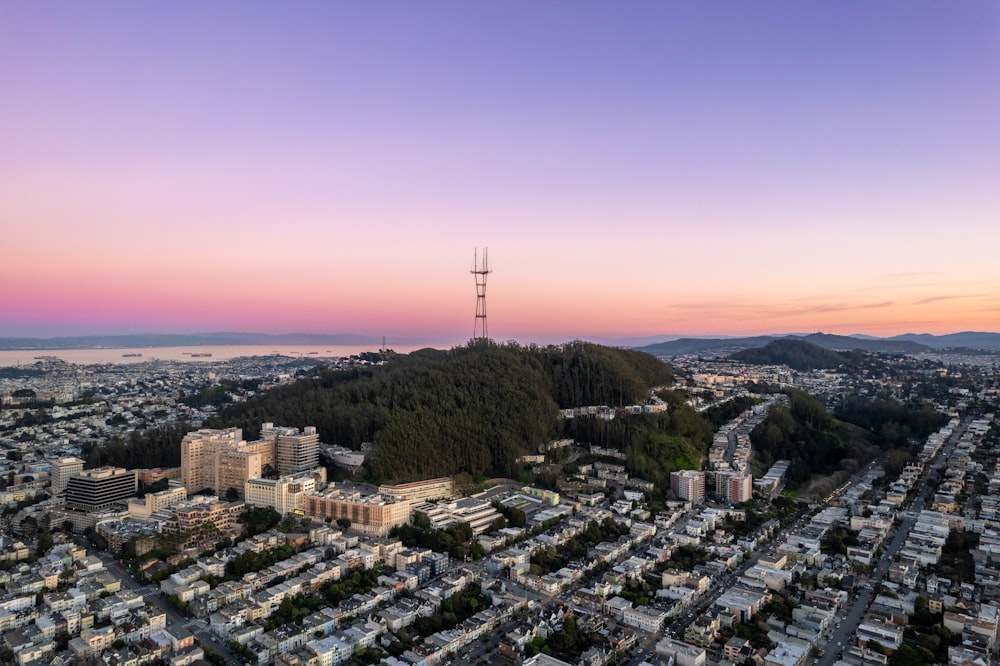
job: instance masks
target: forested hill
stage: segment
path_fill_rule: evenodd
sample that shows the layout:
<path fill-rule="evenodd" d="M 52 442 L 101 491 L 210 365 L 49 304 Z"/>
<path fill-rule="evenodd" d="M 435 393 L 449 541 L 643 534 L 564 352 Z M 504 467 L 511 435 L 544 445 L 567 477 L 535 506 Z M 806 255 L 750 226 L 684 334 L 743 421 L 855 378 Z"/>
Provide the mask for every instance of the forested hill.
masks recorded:
<path fill-rule="evenodd" d="M 375 479 L 399 482 L 450 475 L 460 472 L 510 476 L 517 470 L 516 459 L 558 434 L 557 407 L 600 404 L 617 405 L 644 402 L 650 387 L 669 383 L 672 378 L 670 367 L 647 354 L 580 342 L 542 348 L 479 341 L 447 351 L 429 349 L 391 358 L 385 365 L 346 372 L 327 370 L 225 409 L 214 426 L 243 426 L 246 438 L 255 437 L 263 421 L 298 427 L 316 425 L 323 441 L 356 448 L 364 440 L 376 444 L 370 460 L 370 472 Z"/>
<path fill-rule="evenodd" d="M 785 365 L 793 369 L 803 371 L 815 369 L 830 369 L 838 367 L 848 360 L 843 354 L 822 348 L 816 345 L 801 340 L 787 339 L 773 340 L 763 347 L 740 351 L 730 355 L 730 359 L 752 364 L 765 365 Z"/>

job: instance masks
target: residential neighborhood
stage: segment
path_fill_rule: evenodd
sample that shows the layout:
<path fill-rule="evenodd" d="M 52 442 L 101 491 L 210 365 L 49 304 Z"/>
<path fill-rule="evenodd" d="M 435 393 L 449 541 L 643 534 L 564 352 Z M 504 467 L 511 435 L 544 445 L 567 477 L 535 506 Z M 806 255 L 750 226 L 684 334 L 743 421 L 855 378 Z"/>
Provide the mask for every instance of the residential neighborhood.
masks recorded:
<path fill-rule="evenodd" d="M 240 428 L 204 427 L 217 407 L 192 397 L 222 385 L 229 402 L 295 379 L 295 371 L 274 359 L 241 359 L 223 364 L 148 363 L 80 367 L 45 358 L 23 376 L 0 379 L 3 527 L 0 539 L 0 660 L 22 666 L 49 664 L 154 664 L 253 663 L 285 666 L 489 664 L 760 665 L 764 666 L 934 664 L 989 666 L 996 663 L 1000 567 L 1000 439 L 996 419 L 1000 386 L 992 366 L 902 357 L 895 370 L 848 375 L 831 371 L 801 372 L 703 358 L 673 359 L 691 406 L 701 412 L 741 399 L 749 406 L 718 427 L 698 469 L 675 469 L 661 486 L 631 474 L 623 452 L 590 442 L 561 439 L 535 443 L 538 452 L 523 460 L 528 478 L 461 482 L 443 477 L 401 484 L 371 484 L 353 475 L 365 453 L 320 440 L 314 426 L 264 423 L 250 440 Z M 777 459 L 761 469 L 750 436 L 773 410 L 788 405 L 784 387 L 805 390 L 832 405 L 847 395 L 885 395 L 926 401 L 946 423 L 919 443 L 904 465 L 874 458 L 810 498 L 788 489 L 789 460 Z M 84 466 L 90 452 L 149 428 L 183 427 L 176 467 Z M 562 411 L 562 419 L 620 420 L 669 408 L 653 394 L 645 405 L 580 406 Z M 554 488 L 533 483 L 553 465 L 562 471 Z M 925 388 L 943 377 L 958 379 L 941 393 Z"/>

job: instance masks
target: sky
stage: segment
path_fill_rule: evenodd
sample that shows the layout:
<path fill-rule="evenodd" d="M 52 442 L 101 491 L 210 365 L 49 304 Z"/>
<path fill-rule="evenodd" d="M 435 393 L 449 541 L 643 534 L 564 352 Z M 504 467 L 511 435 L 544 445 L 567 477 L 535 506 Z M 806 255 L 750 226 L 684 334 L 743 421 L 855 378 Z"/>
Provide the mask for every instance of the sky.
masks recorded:
<path fill-rule="evenodd" d="M 224 331 L 345 333 L 464 342 L 475 332 L 474 250 L 488 247 L 487 316 L 491 338 L 527 342 L 665 335 L 739 335 L 798 332 L 881 335 L 1000 329 L 1000 2 L 893 1 L 539 2 L 39 2 L 0 1 L 0 337 Z"/>

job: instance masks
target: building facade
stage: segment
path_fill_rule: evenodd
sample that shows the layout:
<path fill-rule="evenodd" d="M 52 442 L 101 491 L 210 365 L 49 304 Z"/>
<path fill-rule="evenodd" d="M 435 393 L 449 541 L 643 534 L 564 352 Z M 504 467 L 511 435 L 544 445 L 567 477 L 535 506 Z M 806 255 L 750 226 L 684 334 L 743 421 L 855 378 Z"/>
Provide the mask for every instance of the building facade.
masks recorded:
<path fill-rule="evenodd" d="M 753 484 L 752 475 L 748 472 L 720 472 L 716 474 L 716 496 L 721 500 L 736 503 L 742 503 L 750 500 L 752 496 Z"/>
<path fill-rule="evenodd" d="M 310 471 L 297 474 L 284 476 L 277 479 L 247 479 L 245 486 L 245 501 L 247 505 L 268 506 L 283 514 L 303 510 L 306 495 L 314 493 L 317 487 L 317 474 Z"/>
<path fill-rule="evenodd" d="M 670 476 L 671 490 L 674 497 L 693 503 L 698 503 L 704 500 L 705 492 L 705 476 L 704 472 L 692 470 L 673 471 Z"/>
<path fill-rule="evenodd" d="M 223 532 L 235 526 L 244 508 L 244 503 L 240 501 L 234 502 L 225 502 L 214 496 L 198 496 L 167 508 L 152 516 L 159 522 L 161 532 L 167 534 L 188 532 L 210 523 L 215 528 Z"/>
<path fill-rule="evenodd" d="M 429 480 L 393 485 L 379 485 L 379 494 L 385 497 L 411 501 L 425 501 L 450 498 L 454 495 L 454 484 L 451 478 L 439 478 Z"/>
<path fill-rule="evenodd" d="M 302 431 L 293 427 L 275 427 L 273 423 L 263 423 L 260 440 L 273 443 L 275 454 L 275 466 L 280 474 L 287 475 L 311 470 L 318 466 L 319 462 L 318 451 L 319 439 L 316 428 L 311 426 L 305 427 Z"/>
<path fill-rule="evenodd" d="M 181 444 L 181 473 L 183 485 L 194 493 L 208 488 L 214 493 L 224 494 L 232 488 L 238 497 L 243 497 L 246 479 L 261 477 L 263 454 L 242 439 L 242 430 L 237 427 L 222 430 L 203 429 L 187 434 Z"/>
<path fill-rule="evenodd" d="M 50 467 L 51 488 L 52 494 L 59 494 L 65 491 L 69 478 L 78 474 L 83 470 L 84 461 L 75 457 L 64 457 L 52 461 Z"/>
<path fill-rule="evenodd" d="M 138 487 L 136 471 L 120 468 L 102 467 L 90 470 L 84 470 L 74 476 L 68 477 L 65 492 L 65 503 L 67 508 L 88 512 L 94 512 L 125 504 L 125 499 L 136 494 Z"/>
<path fill-rule="evenodd" d="M 408 523 L 410 516 L 410 502 L 379 495 L 362 496 L 356 492 L 345 492 L 334 488 L 326 493 L 315 493 L 304 496 L 304 514 L 320 519 L 329 518 L 333 521 L 344 519 L 350 520 L 352 530 L 375 536 L 384 536 L 394 527 Z"/>
<path fill-rule="evenodd" d="M 128 502 L 128 511 L 133 518 L 147 519 L 154 513 L 168 507 L 179 503 L 187 499 L 187 489 L 182 487 L 172 487 L 162 491 L 147 494 L 141 499 L 132 500 Z"/>

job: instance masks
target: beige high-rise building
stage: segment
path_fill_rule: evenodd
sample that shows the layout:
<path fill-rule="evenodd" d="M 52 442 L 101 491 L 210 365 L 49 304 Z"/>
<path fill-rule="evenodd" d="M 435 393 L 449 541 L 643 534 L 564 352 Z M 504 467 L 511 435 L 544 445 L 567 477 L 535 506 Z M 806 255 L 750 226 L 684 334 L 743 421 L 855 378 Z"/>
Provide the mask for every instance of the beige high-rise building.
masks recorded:
<path fill-rule="evenodd" d="M 261 440 L 256 440 L 245 443 L 245 449 L 250 452 L 260 454 L 261 466 L 262 469 L 269 467 L 277 472 L 277 462 L 275 456 L 275 441 Z"/>
<path fill-rule="evenodd" d="M 744 471 L 742 472 L 720 472 L 716 474 L 716 494 L 718 499 L 725 501 L 736 503 L 746 502 L 751 499 L 753 486 L 752 481 L 752 475 L 748 472 Z"/>
<path fill-rule="evenodd" d="M 191 492 L 198 492 L 207 488 L 215 489 L 215 459 L 218 451 L 237 445 L 242 439 L 242 430 L 237 427 L 223 430 L 211 429 L 202 429 L 186 434 L 181 443 L 181 484 Z"/>
<path fill-rule="evenodd" d="M 249 445 L 242 438 L 242 431 L 238 427 L 223 430 L 203 429 L 186 435 L 181 444 L 181 473 L 184 486 L 192 493 L 207 489 L 224 496 L 231 487 L 238 496 L 242 497 L 247 479 L 261 477 L 263 455 L 256 446 Z"/>
<path fill-rule="evenodd" d="M 53 494 L 59 494 L 64 492 L 69 478 L 78 474 L 83 470 L 84 461 L 75 457 L 64 457 L 52 461 L 50 468 L 51 490 Z"/>
<path fill-rule="evenodd" d="M 263 423 L 260 440 L 274 442 L 275 467 L 280 474 L 285 475 L 312 470 L 319 465 L 318 448 L 319 439 L 316 428 L 311 426 L 304 428 L 301 432 L 298 428 L 290 427 L 277 427 L 272 423 Z"/>
<path fill-rule="evenodd" d="M 704 500 L 705 492 L 705 476 L 704 472 L 695 470 L 681 470 L 670 473 L 671 491 L 675 497 L 693 503 L 697 503 Z"/>

